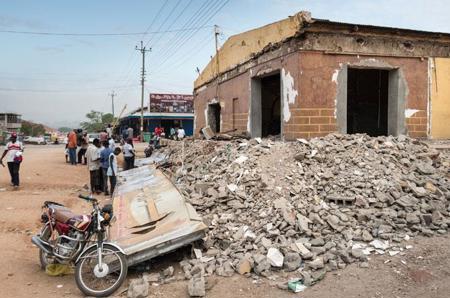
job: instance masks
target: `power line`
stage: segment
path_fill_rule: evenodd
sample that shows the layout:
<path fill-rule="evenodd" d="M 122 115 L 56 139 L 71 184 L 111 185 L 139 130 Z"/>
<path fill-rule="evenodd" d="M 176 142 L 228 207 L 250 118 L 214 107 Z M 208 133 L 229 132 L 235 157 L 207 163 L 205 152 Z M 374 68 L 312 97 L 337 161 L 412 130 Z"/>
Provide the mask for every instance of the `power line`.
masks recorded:
<path fill-rule="evenodd" d="M 22 89 L 18 88 L 8 88 L 0 87 L 0 91 L 11 92 L 22 92 L 43 93 L 71 93 L 76 92 L 97 91 L 102 91 L 109 90 L 109 88 L 105 87 L 95 88 L 91 88 L 69 89 L 63 89 L 65 90 L 59 89 L 40 89 L 26 88 Z M 121 86 L 124 87 L 133 87 L 138 86 L 137 84 L 133 86 Z"/>
<path fill-rule="evenodd" d="M 160 31 L 176 10 L 182 1 L 180 0 L 178 0 L 176 4 L 172 8 L 168 15 L 167 16 L 159 26 L 158 31 Z M 191 4 L 192 0 L 188 2 L 188 3 L 182 10 L 175 19 L 175 20 L 171 22 L 171 23 L 166 29 L 166 31 L 172 27 L 175 23 L 178 18 L 186 11 L 187 7 Z M 148 45 L 149 45 L 152 40 L 153 40 L 154 36 L 152 36 L 146 43 L 144 47 L 144 48 Z M 130 71 L 133 68 L 136 63 L 131 67 Z M 167 1 L 166 1 L 163 6 L 165 5 Z M 142 93 L 143 95 L 143 91 L 142 89 Z M 160 39 L 156 40 L 159 41 Z M 142 44 L 141 47 L 142 49 Z M 144 65 L 143 68 L 144 70 Z"/>
<path fill-rule="evenodd" d="M 210 9 L 210 4 L 214 4 L 214 0 L 210 2 L 206 0 L 198 10 L 192 15 L 190 19 L 186 21 L 183 27 L 187 27 L 190 26 L 196 21 L 198 22 L 204 14 L 204 13 Z M 171 38 L 164 49 L 164 47 L 159 50 L 159 53 L 163 53 L 163 57 L 165 58 L 167 54 L 167 53 L 170 49 L 167 47 L 173 47 L 179 40 L 183 38 L 184 37 L 180 34 L 182 33 L 177 33 L 172 39 Z M 161 60 L 161 56 L 159 60 Z"/>
<path fill-rule="evenodd" d="M 160 59 L 162 60 L 156 68 L 161 68 L 170 58 L 174 57 L 175 53 L 179 51 L 185 43 L 195 35 L 198 31 L 199 30 L 196 30 L 189 35 L 182 39 L 178 45 L 173 51 L 169 52 L 166 58 L 164 59 Z M 221 6 L 216 7 L 216 9 L 208 18 L 203 24 L 204 25 L 212 19 L 230 0 L 227 0 L 220 5 Z"/>
<path fill-rule="evenodd" d="M 125 80 L 123 81 L 128 82 L 129 80 L 129 76 L 131 71 L 134 67 L 136 64 L 137 63 L 131 64 L 131 62 L 134 56 L 134 50 L 130 55 L 126 64 L 125 70 L 127 69 L 125 76 Z M 145 31 L 146 32 L 150 31 L 156 21 L 159 17 L 166 6 L 168 2 L 168 0 L 165 0 L 165 1 L 153 18 L 152 21 Z M 141 38 L 141 40 L 147 35 L 145 34 L 143 34 Z"/>
<path fill-rule="evenodd" d="M 146 32 L 148 32 L 154 24 L 158 18 L 161 13 L 164 9 L 168 2 L 168 0 L 165 0 L 165 1 L 158 11 L 154 18 L 153 19 L 151 23 L 147 28 L 145 31 Z M 144 38 L 146 33 L 140 38 L 142 39 Z"/>
<path fill-rule="evenodd" d="M 185 43 L 191 39 L 198 31 L 195 31 L 189 35 L 184 35 L 180 37 L 166 53 L 159 61 L 160 61 L 157 67 L 161 67 L 165 62 L 174 57 L 174 55 L 181 47 L 185 45 Z M 206 18 L 208 19 L 202 24 L 205 24 L 217 14 L 224 5 L 226 5 L 229 0 L 220 5 L 220 0 L 210 3 L 214 3 L 205 11 L 202 14 L 194 23 L 196 26 Z M 188 24 L 192 26 L 192 23 Z"/>
<path fill-rule="evenodd" d="M 164 20 L 160 25 L 158 29 L 158 31 L 161 30 L 164 25 L 168 20 L 170 17 L 175 11 L 178 6 L 181 2 L 181 0 L 178 0 L 176 4 L 172 9 L 165 19 Z M 153 35 L 152 38 L 148 41 L 147 42 L 145 45 L 146 48 L 147 44 L 148 46 L 150 42 L 153 38 Z"/>
<path fill-rule="evenodd" d="M 209 34 L 208 34 L 204 40 L 203 38 L 203 42 L 195 44 L 195 46 L 191 48 L 189 52 L 185 52 L 187 53 L 182 57 L 171 63 L 172 67 L 171 68 L 175 70 L 177 69 L 185 63 L 190 60 L 197 54 L 199 53 L 198 49 L 202 49 L 207 45 L 213 40 L 214 40 L 214 36 Z M 161 67 L 157 69 L 154 71 L 157 72 L 162 69 Z"/>
<path fill-rule="evenodd" d="M 170 25 L 168 26 L 167 30 L 171 28 L 175 23 L 187 9 L 191 4 L 193 1 L 194 0 L 190 0 L 187 4 L 174 19 Z M 152 47 L 153 47 L 161 40 L 162 36 L 161 34 L 158 39 L 153 43 Z M 149 43 L 148 41 L 147 45 Z"/>
<path fill-rule="evenodd" d="M 147 31 L 143 32 L 121 33 L 67 33 L 45 32 L 19 31 L 11 30 L 0 30 L 0 33 L 23 34 L 30 35 L 35 35 L 58 36 L 82 36 L 87 37 L 110 36 L 129 36 L 142 35 L 144 36 L 150 34 L 160 34 L 164 33 L 183 32 L 200 29 L 203 29 L 200 27 L 193 27 L 191 28 L 181 28 L 169 30 L 161 30 L 149 32 Z M 202 28 L 206 28 L 211 26 L 205 26 Z"/>

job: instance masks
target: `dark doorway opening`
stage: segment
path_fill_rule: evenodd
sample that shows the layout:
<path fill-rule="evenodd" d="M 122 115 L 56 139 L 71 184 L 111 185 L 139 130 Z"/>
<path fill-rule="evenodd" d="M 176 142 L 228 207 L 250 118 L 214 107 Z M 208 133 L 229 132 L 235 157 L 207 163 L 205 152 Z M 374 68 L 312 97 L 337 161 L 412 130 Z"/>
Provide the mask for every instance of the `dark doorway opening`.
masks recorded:
<path fill-rule="evenodd" d="M 218 133 L 220 132 L 220 123 L 221 107 L 219 103 L 215 103 L 213 104 L 209 104 L 208 107 L 208 124 L 212 130 L 213 132 Z"/>
<path fill-rule="evenodd" d="M 388 135 L 388 106 L 389 84 L 389 71 L 378 69 L 348 69 L 347 100 L 347 133 L 366 133 L 371 136 Z"/>
<path fill-rule="evenodd" d="M 280 74 L 273 75 L 261 78 L 261 136 L 265 137 L 269 135 L 279 135 L 281 132 L 281 93 L 280 78 Z"/>

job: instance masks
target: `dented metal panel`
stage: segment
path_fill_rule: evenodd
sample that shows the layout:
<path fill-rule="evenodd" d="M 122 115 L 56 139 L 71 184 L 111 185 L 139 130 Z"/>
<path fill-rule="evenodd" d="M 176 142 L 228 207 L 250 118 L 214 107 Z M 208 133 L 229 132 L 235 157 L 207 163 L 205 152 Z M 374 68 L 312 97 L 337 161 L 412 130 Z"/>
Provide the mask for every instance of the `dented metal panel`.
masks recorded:
<path fill-rule="evenodd" d="M 116 219 L 111 228 L 110 233 L 111 241 L 121 247 L 127 256 L 131 265 L 170 251 L 203 237 L 207 228 L 192 206 L 185 202 L 175 185 L 160 171 L 151 166 L 144 166 L 119 173 L 119 185 L 114 194 L 113 206 Z"/>
<path fill-rule="evenodd" d="M 150 157 L 146 158 L 139 159 L 135 161 L 135 165 L 136 167 L 140 167 L 153 164 L 163 163 L 163 162 L 168 160 L 170 153 L 169 154 L 161 152 L 154 152 Z"/>

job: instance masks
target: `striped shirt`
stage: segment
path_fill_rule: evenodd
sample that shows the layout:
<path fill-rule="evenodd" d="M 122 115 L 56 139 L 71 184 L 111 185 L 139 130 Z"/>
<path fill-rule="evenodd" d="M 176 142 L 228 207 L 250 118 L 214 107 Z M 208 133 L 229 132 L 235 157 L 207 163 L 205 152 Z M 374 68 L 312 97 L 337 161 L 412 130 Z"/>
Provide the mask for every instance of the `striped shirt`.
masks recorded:
<path fill-rule="evenodd" d="M 21 142 L 17 141 L 15 143 L 9 142 L 7 144 L 4 149 L 8 151 L 6 156 L 7 162 L 13 162 L 17 152 L 22 151 L 23 151 L 23 146 Z"/>

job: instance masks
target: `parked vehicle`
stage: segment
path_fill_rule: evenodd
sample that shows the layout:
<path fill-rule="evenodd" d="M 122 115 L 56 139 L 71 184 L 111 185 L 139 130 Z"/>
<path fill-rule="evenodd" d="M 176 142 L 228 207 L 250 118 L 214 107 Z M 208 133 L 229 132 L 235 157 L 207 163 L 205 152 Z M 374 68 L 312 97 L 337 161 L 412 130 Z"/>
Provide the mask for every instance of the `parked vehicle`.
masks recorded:
<path fill-rule="evenodd" d="M 92 144 L 93 140 L 97 138 L 98 139 L 100 139 L 100 134 L 98 133 L 89 133 L 88 136 L 90 144 L 91 142 Z"/>
<path fill-rule="evenodd" d="M 79 195 L 80 198 L 92 203 L 93 209 L 91 215 L 78 215 L 62 205 L 51 201 L 46 201 L 43 206 L 42 221 L 43 225 L 40 234 L 32 237 L 32 242 L 40 248 L 39 255 L 40 262 L 43 269 L 49 264 L 57 263 L 64 264 L 75 264 L 75 278 L 77 286 L 86 296 L 103 297 L 111 295 L 121 286 L 127 275 L 127 261 L 123 252 L 117 245 L 106 241 L 108 228 L 113 215 L 112 205 L 106 205 L 101 208 L 95 198 Z"/>
<path fill-rule="evenodd" d="M 43 145 L 47 144 L 47 142 L 44 137 L 38 137 L 26 136 L 25 138 L 24 136 L 23 142 L 28 144 L 32 144 Z"/>

